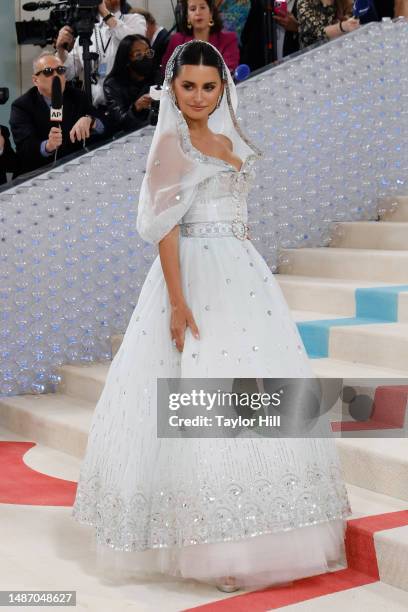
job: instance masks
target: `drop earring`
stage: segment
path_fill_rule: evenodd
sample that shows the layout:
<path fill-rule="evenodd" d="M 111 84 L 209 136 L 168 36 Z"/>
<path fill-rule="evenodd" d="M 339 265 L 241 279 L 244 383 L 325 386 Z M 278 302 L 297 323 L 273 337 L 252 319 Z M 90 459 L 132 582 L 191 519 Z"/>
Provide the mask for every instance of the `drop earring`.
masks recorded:
<path fill-rule="evenodd" d="M 190 29 L 192 28 L 192 24 L 189 22 L 187 22 L 187 26 L 189 30 Z"/>
<path fill-rule="evenodd" d="M 210 27 L 214 26 L 214 22 L 212 18 L 211 18 L 208 24 Z"/>

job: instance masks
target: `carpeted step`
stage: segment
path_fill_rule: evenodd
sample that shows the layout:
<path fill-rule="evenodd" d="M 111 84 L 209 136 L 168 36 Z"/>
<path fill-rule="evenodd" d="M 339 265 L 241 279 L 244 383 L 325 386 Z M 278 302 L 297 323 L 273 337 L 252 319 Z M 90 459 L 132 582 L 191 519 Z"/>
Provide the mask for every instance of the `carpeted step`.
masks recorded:
<path fill-rule="evenodd" d="M 388 198 L 385 198 L 386 206 L 388 210 L 383 216 L 382 214 L 382 220 L 386 221 L 395 222 L 408 222 L 408 196 L 392 196 Z"/>
<path fill-rule="evenodd" d="M 0 398 L 0 426 L 10 430 L 31 441 L 31 440 L 77 457 L 82 457 L 85 451 L 88 433 L 95 404 L 76 397 L 76 398 L 57 393 L 49 394 L 12 396 Z"/>
<path fill-rule="evenodd" d="M 369 281 L 377 281 L 391 283 L 408 284 L 408 250 L 387 250 L 320 247 L 316 248 L 283 249 L 282 254 L 282 262 L 279 267 L 279 273 L 287 274 L 345 279 L 363 279 Z"/>
<path fill-rule="evenodd" d="M 360 222 L 343 222 L 335 224 L 333 231 L 333 238 L 331 243 L 331 247 L 343 248 L 366 249 L 393 250 L 408 250 L 408 222 L 402 222 L 398 223 L 388 222 L 362 221 Z"/>

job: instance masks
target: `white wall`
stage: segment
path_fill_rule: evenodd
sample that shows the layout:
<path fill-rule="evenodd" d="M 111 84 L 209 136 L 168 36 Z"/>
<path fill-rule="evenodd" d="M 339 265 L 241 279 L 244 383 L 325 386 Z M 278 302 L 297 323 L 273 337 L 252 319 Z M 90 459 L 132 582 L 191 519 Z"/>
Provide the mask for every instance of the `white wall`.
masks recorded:
<path fill-rule="evenodd" d="M 173 26 L 174 21 L 174 17 L 173 13 L 171 0 L 128 0 L 129 4 L 135 7 L 145 8 L 151 12 L 155 17 L 158 24 L 163 26 L 169 29 Z M 173 0 L 174 7 L 177 4 L 176 0 Z"/>

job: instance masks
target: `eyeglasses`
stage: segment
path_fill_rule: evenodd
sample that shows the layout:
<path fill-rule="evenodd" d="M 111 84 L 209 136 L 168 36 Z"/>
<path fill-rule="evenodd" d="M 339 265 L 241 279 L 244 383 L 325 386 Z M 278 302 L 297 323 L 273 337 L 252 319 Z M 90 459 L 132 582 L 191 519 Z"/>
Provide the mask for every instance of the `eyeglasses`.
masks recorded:
<path fill-rule="evenodd" d="M 136 61 L 140 61 L 145 57 L 149 58 L 153 58 L 155 54 L 155 50 L 153 49 L 149 49 L 144 53 L 138 53 L 133 56 L 133 59 Z"/>
<path fill-rule="evenodd" d="M 35 77 L 42 73 L 44 74 L 44 76 L 48 77 L 52 76 L 55 72 L 59 75 L 61 76 L 65 74 L 67 69 L 65 66 L 59 66 L 55 67 L 47 67 L 35 73 Z"/>

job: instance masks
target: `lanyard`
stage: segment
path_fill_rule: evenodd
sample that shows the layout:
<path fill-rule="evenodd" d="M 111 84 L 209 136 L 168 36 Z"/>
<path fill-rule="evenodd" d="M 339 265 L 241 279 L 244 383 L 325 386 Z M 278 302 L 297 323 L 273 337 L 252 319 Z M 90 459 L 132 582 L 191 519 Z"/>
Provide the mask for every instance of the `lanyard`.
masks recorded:
<path fill-rule="evenodd" d="M 101 31 L 101 26 L 99 26 L 95 28 L 95 35 L 97 51 L 99 52 L 98 36 L 99 36 L 100 42 L 102 48 L 103 54 L 103 56 L 105 56 L 112 39 L 112 35 L 110 35 L 108 40 L 107 41 L 106 45 L 104 45 L 102 36 Z M 123 20 L 123 15 L 121 14 L 119 18 L 119 19 Z"/>

